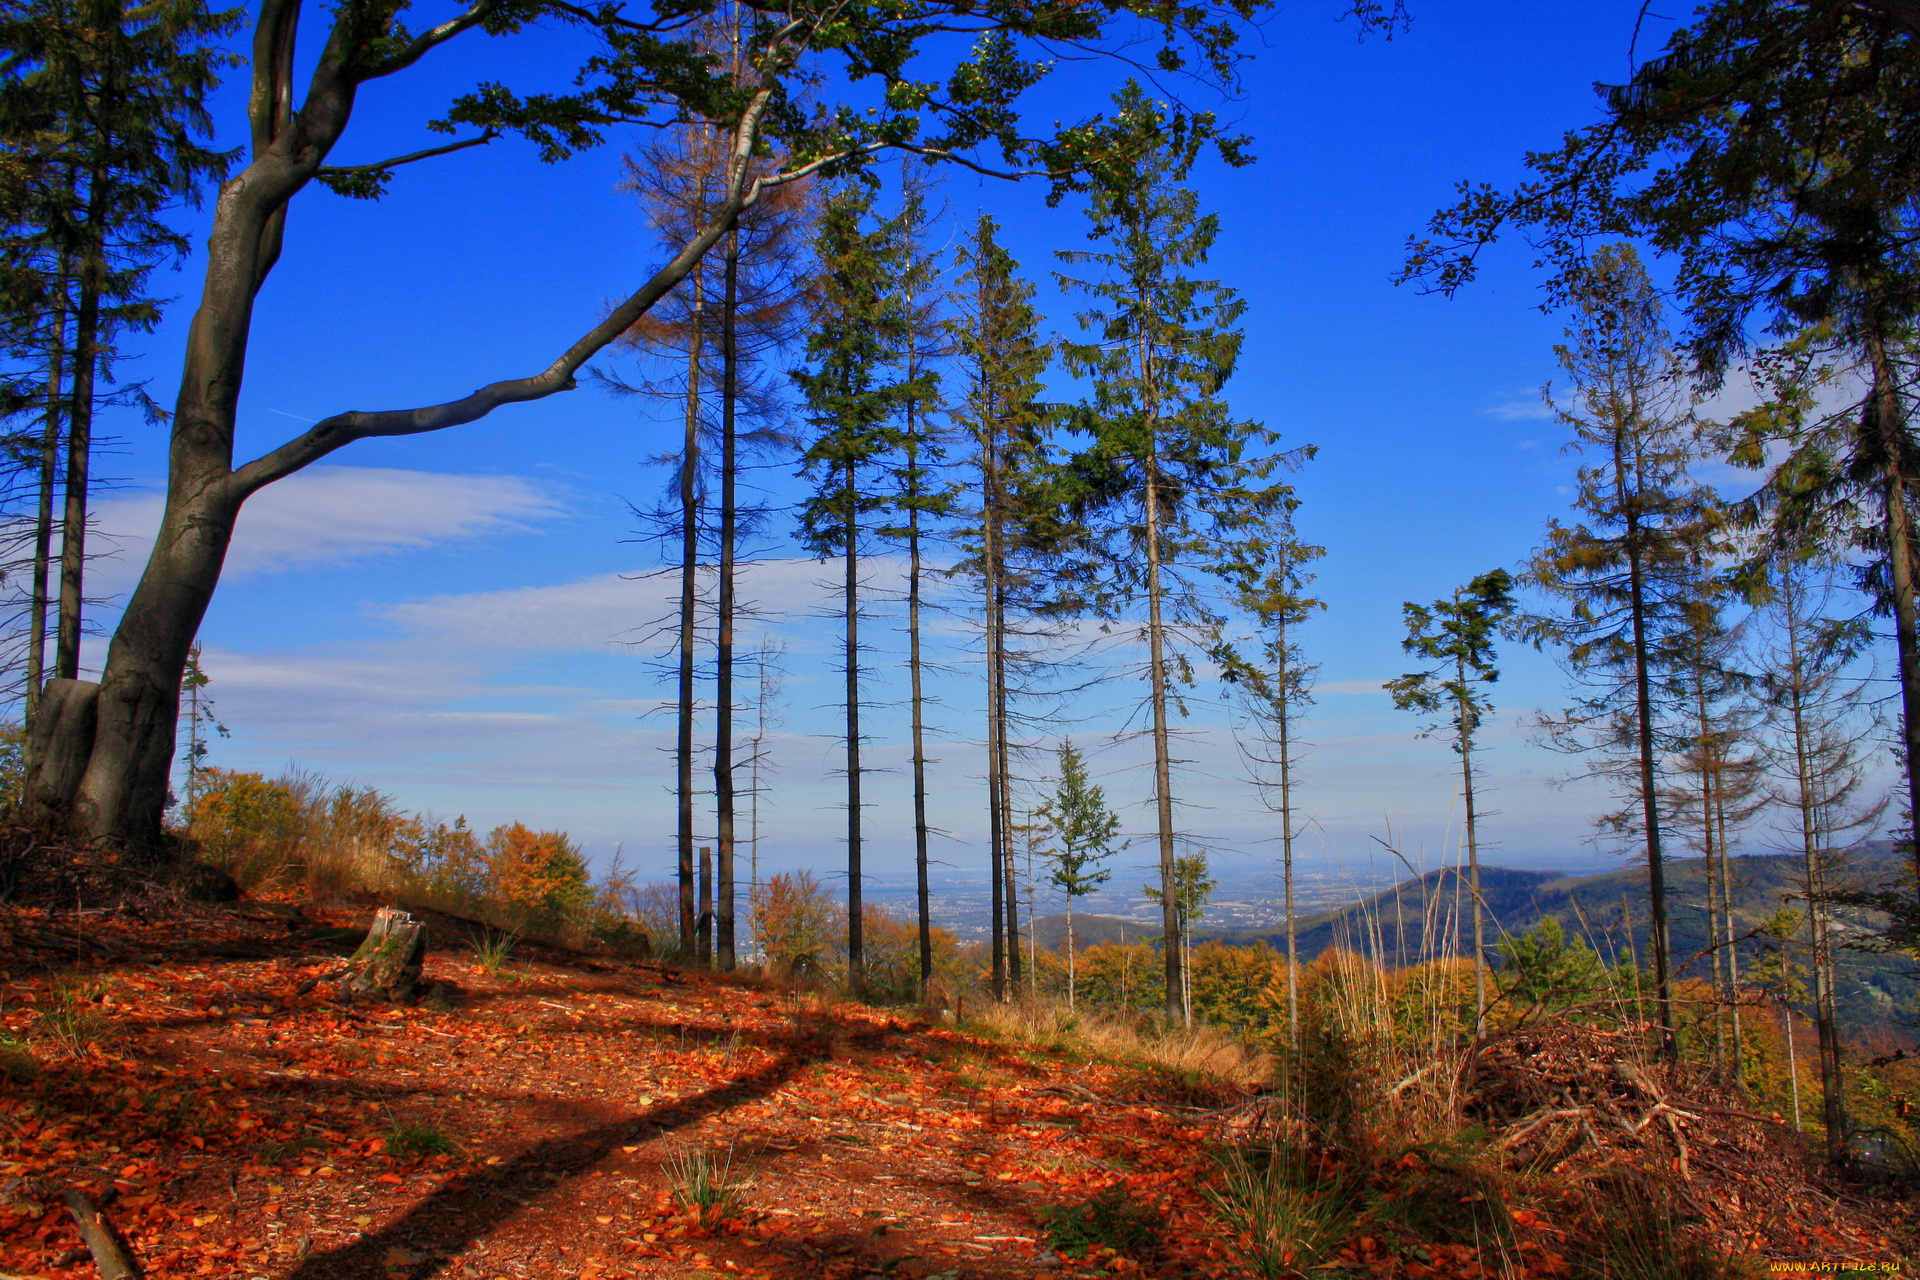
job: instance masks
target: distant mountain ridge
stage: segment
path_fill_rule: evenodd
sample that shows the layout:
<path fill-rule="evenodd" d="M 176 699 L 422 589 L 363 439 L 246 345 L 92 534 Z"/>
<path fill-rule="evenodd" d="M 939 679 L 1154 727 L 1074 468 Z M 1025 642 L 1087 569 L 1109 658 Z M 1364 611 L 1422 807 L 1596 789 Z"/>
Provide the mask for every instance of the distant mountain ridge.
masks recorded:
<path fill-rule="evenodd" d="M 1588 875 L 1482 866 L 1481 875 L 1489 948 L 1551 916 L 1569 934 L 1584 937 L 1606 962 L 1647 964 L 1651 915 L 1646 872 L 1641 866 Z M 1300 917 L 1296 928 L 1300 958 L 1308 963 L 1333 946 L 1356 951 L 1390 965 L 1413 964 L 1436 953 L 1458 955 L 1471 948 L 1471 902 L 1463 873 L 1452 867 L 1435 870 L 1345 906 Z M 1837 993 L 1843 1018 L 1853 1025 L 1883 1024 L 1901 1010 L 1920 1010 L 1920 986 L 1913 963 L 1905 958 L 1844 951 Z M 1756 854 L 1730 858 L 1736 935 L 1757 929 L 1784 906 L 1802 908 L 1798 888 L 1802 860 L 1795 854 Z M 1709 975 L 1705 859 L 1688 857 L 1665 864 L 1673 968 L 1684 977 Z M 1896 880 L 1907 864 L 1882 841 L 1851 851 L 1842 878 L 1865 887 Z M 1076 942 L 1082 948 L 1101 942 L 1156 939 L 1158 924 L 1075 913 Z M 1210 931 L 1202 925 L 1195 940 L 1286 948 L 1283 927 Z M 1052 915 L 1032 921 L 1041 946 L 1056 949 L 1064 943 L 1064 916 Z M 1749 938 L 1738 944 L 1743 965 L 1758 958 L 1763 941 Z M 1434 946 L 1427 945 L 1430 921 Z"/>

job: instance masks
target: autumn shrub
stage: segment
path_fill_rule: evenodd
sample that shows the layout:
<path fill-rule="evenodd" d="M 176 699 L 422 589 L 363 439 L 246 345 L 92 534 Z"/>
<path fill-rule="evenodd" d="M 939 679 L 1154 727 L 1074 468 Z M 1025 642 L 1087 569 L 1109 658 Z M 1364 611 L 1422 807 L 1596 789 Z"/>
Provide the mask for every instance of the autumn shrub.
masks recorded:
<path fill-rule="evenodd" d="M 750 906 L 750 924 L 756 947 L 765 955 L 776 976 L 789 980 L 810 976 L 823 977 L 828 966 L 840 958 L 845 932 L 844 909 L 810 872 L 803 870 L 773 875 L 752 892 Z"/>
<path fill-rule="evenodd" d="M 186 832 L 206 860 L 228 873 L 244 888 L 278 887 L 299 876 L 299 849 L 307 828 L 306 799 L 289 780 L 271 780 L 260 774 L 209 768 L 203 772 L 204 786 L 186 813 Z"/>
<path fill-rule="evenodd" d="M 920 996 L 919 930 L 917 920 L 902 918 L 872 903 L 863 907 L 863 947 L 865 966 L 865 999 L 875 1003 L 906 1004 Z M 936 926 L 929 929 L 934 979 L 950 989 L 971 984 L 977 967 L 956 937 L 947 930 Z"/>
<path fill-rule="evenodd" d="M 617 865 L 596 881 L 578 846 L 562 831 L 538 831 L 518 822 L 499 825 L 482 838 L 461 817 L 451 823 L 402 811 L 388 796 L 372 788 L 327 785 L 311 775 L 293 774 L 272 780 L 259 774 L 207 768 L 176 832 L 202 860 L 225 871 L 247 889 L 299 889 L 321 900 L 352 894 L 380 897 L 404 906 L 424 907 L 553 943 L 637 955 L 649 950 L 647 932 L 628 912 L 632 879 Z"/>

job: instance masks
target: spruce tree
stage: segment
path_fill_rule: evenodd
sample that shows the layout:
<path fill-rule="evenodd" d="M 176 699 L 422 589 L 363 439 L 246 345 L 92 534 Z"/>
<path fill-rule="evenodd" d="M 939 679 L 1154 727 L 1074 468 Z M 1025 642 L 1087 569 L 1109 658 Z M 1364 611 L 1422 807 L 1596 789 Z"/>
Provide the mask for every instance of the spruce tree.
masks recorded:
<path fill-rule="evenodd" d="M 938 365 L 950 352 L 951 342 L 937 286 L 943 272 L 927 242 L 930 216 L 927 204 L 929 181 L 921 164 L 903 161 L 901 172 L 901 208 L 891 221 L 898 263 L 895 285 L 901 313 L 897 439 L 887 462 L 893 488 L 888 497 L 892 520 L 880 533 L 904 546 L 907 553 L 906 629 L 908 640 L 909 719 L 920 991 L 924 994 L 933 976 L 926 729 L 925 659 L 923 649 L 924 588 L 927 576 L 925 553 L 930 523 L 944 520 L 955 511 L 956 487 L 942 475 L 949 440 L 936 419 L 944 406 Z"/>
<path fill-rule="evenodd" d="M 1630 235 L 1674 257 L 1674 297 L 1686 320 L 1691 361 L 1711 389 L 1732 372 L 1818 349 L 1829 373 L 1819 388 L 1794 380 L 1744 419 L 1733 461 L 1768 473 L 1753 507 L 1766 514 L 1775 547 L 1794 547 L 1812 531 L 1828 551 L 1853 558 L 1878 610 L 1893 621 L 1902 715 L 1902 752 L 1907 798 L 1903 836 L 1913 867 L 1911 892 L 1920 893 L 1920 534 L 1916 526 L 1920 447 L 1912 428 L 1911 343 L 1920 314 L 1920 165 L 1920 61 L 1915 9 L 1904 2 L 1790 4 L 1773 0 L 1714 0 L 1701 6 L 1626 83 L 1604 89 L 1602 118 L 1527 156 L 1531 179 L 1507 193 L 1473 186 L 1412 245 L 1407 274 L 1450 292 L 1472 279 L 1479 252 L 1507 227 L 1525 228 L 1552 268 L 1551 296 L 1571 300 L 1606 266 L 1587 250 L 1592 243 Z"/>
<path fill-rule="evenodd" d="M 1012 675 L 1020 659 L 1010 642 L 1010 622 L 1022 610 L 1039 612 L 1055 586 L 1044 570 L 1045 559 L 1056 549 L 1062 532 L 1048 471 L 1049 410 L 1038 399 L 1051 348 L 1039 339 L 1033 285 L 1019 276 L 1017 262 L 997 243 L 998 224 L 981 214 L 959 252 L 953 344 L 967 389 L 956 415 L 970 447 L 966 463 L 971 472 L 970 527 L 960 533 L 967 553 L 959 568 L 979 584 L 985 681 L 992 987 L 997 999 L 1019 980 L 1017 908 L 1010 890 L 1013 874 L 1011 732 L 1014 717 Z"/>
<path fill-rule="evenodd" d="M 840 557 L 848 894 L 848 972 L 856 993 L 864 984 L 863 908 L 862 687 L 862 561 L 872 529 L 866 521 L 886 508 L 885 498 L 873 488 L 871 474 L 895 445 L 895 421 L 904 392 L 893 365 L 907 321 L 897 293 L 898 240 L 889 225 L 872 225 L 872 190 L 855 181 L 835 190 L 824 202 L 815 248 L 818 271 L 812 326 L 804 348 L 810 365 L 794 373 L 816 434 L 803 456 L 802 472 L 816 485 L 801 511 L 804 540 L 814 555 Z"/>
<path fill-rule="evenodd" d="M 1632 249 L 1613 245 L 1597 256 L 1590 284 L 1579 296 L 1568 343 L 1556 349 L 1572 390 L 1558 417 L 1573 433 L 1572 447 L 1588 459 L 1577 472 L 1574 505 L 1581 519 L 1569 525 L 1553 520 L 1526 573 L 1527 584 L 1564 603 L 1564 612 L 1527 618 L 1525 628 L 1537 644 L 1555 646 L 1579 686 L 1573 708 L 1545 725 L 1551 744 L 1588 756 L 1587 774 L 1610 781 L 1626 804 L 1600 821 L 1617 839 L 1640 848 L 1648 873 L 1653 967 L 1664 1052 L 1675 1053 L 1660 761 L 1672 743 L 1671 706 L 1657 665 L 1663 642 L 1684 624 L 1683 606 L 1695 593 L 1704 560 L 1703 547 L 1721 519 L 1716 496 L 1688 476 L 1698 445 L 1682 366 L 1662 321 L 1659 297 Z"/>
<path fill-rule="evenodd" d="M 1451 735 L 1451 747 L 1460 758 L 1464 820 L 1463 829 L 1473 913 L 1476 1036 L 1484 1034 L 1487 1007 L 1485 905 L 1480 875 L 1474 756 L 1475 737 L 1484 716 L 1493 709 L 1488 689 L 1499 677 L 1493 660 L 1496 635 L 1515 610 L 1511 574 L 1502 568 L 1476 576 L 1463 588 L 1427 607 L 1409 601 L 1403 606 L 1409 635 L 1402 645 L 1404 651 L 1439 665 L 1393 679 L 1385 685 L 1397 708 L 1446 717 L 1427 731 L 1447 730 Z"/>
<path fill-rule="evenodd" d="M 1089 894 L 1109 880 L 1112 872 L 1103 865 L 1111 857 L 1120 826 L 1120 819 L 1107 805 L 1103 788 L 1092 782 L 1082 756 L 1070 739 L 1063 739 L 1058 748 L 1056 787 L 1041 811 L 1058 839 L 1058 849 L 1052 853 L 1050 881 L 1064 893 L 1066 901 L 1065 941 L 1067 956 L 1069 1010 L 1076 1006 L 1076 951 L 1073 918 L 1073 899 Z"/>
<path fill-rule="evenodd" d="M 1296 500 L 1289 498 L 1264 535 L 1248 541 L 1246 559 L 1237 576 L 1237 608 L 1254 624 L 1257 657 L 1248 658 L 1231 642 L 1221 644 L 1213 655 L 1225 682 L 1235 688 L 1251 720 L 1257 747 L 1238 735 L 1235 742 L 1253 771 L 1252 780 L 1264 805 L 1279 816 L 1286 957 L 1289 1048 L 1298 1050 L 1300 1025 L 1295 862 L 1295 841 L 1300 831 L 1296 793 L 1303 750 L 1300 722 L 1313 702 L 1312 689 L 1320 666 L 1306 661 L 1298 630 L 1325 602 L 1305 594 L 1314 576 L 1304 567 L 1325 556 L 1323 547 L 1303 541 L 1295 525 Z M 1310 447 L 1297 451 L 1301 460 L 1311 456 Z"/>
<path fill-rule="evenodd" d="M 1829 1155 L 1843 1161 L 1848 1149 L 1840 1034 L 1835 1006 L 1836 944 L 1833 913 L 1836 879 L 1846 848 L 1878 827 L 1888 803 L 1871 788 L 1867 765 L 1879 727 L 1866 710 L 1867 681 L 1853 668 L 1872 642 L 1871 630 L 1862 619 L 1832 618 L 1826 606 L 1837 565 L 1805 553 L 1780 557 L 1772 567 L 1761 683 L 1776 744 L 1770 769 L 1772 798 L 1784 816 L 1777 824 L 1786 844 L 1801 856 L 1813 1015 L 1817 1035 L 1824 1124 Z"/>
<path fill-rule="evenodd" d="M 1123 160 L 1103 170 L 1086 201 L 1092 237 L 1107 247 L 1059 255 L 1084 274 L 1062 273 L 1061 283 L 1091 300 L 1080 320 L 1090 339 L 1061 344 L 1067 369 L 1092 381 L 1092 398 L 1078 408 L 1073 424 L 1088 440 L 1071 464 L 1077 513 L 1098 525 L 1109 614 L 1131 604 L 1143 607 L 1156 831 L 1162 887 L 1168 1015 L 1186 1017 L 1175 893 L 1177 830 L 1171 754 L 1177 685 L 1186 669 L 1181 637 L 1208 637 L 1219 621 L 1193 574 L 1228 573 L 1245 558 L 1242 546 L 1285 503 L 1286 486 L 1268 482 L 1276 459 L 1253 453 L 1276 438 L 1259 424 L 1234 418 L 1220 395 L 1239 358 L 1242 336 L 1236 325 L 1246 305 L 1231 288 L 1185 274 L 1205 262 L 1218 230 L 1217 216 L 1201 214 L 1196 192 L 1181 184 L 1208 135 L 1203 124 L 1173 120 L 1132 81 L 1116 96 L 1115 125 L 1133 140 Z"/>

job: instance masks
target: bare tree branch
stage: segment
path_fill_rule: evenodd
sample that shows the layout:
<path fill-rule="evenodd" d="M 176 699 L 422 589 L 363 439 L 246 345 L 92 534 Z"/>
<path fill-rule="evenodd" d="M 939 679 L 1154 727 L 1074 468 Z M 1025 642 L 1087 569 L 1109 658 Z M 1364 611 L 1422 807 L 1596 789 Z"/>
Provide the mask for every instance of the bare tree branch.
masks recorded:
<path fill-rule="evenodd" d="M 378 162 L 349 166 L 327 166 L 316 170 L 315 178 L 322 181 L 354 174 L 370 174 L 382 172 L 398 166 L 449 154 L 489 143 L 498 137 L 497 131 L 489 129 L 481 135 L 441 146 Z"/>

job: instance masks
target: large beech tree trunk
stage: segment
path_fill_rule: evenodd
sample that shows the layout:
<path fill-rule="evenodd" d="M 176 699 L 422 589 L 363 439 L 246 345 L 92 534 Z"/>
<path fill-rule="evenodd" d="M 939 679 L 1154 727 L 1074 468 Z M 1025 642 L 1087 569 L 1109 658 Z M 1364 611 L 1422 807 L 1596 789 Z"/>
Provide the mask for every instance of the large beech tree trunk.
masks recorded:
<path fill-rule="evenodd" d="M 50 735 L 48 754 L 35 760 L 28 786 L 45 820 L 66 823 L 79 837 L 139 845 L 157 842 L 167 797 L 181 684 L 187 657 L 217 583 L 239 510 L 249 495 L 359 439 L 431 432 L 475 421 L 502 406 L 572 390 L 577 370 L 673 289 L 767 187 L 809 173 L 816 164 L 771 178 L 749 178 L 748 165 L 774 87 L 770 80 L 753 88 L 730 132 L 726 190 L 707 223 L 664 265 L 535 375 L 496 381 L 456 400 L 410 409 L 342 412 L 243 466 L 234 466 L 234 433 L 255 297 L 279 256 L 288 202 L 317 175 L 351 117 L 360 82 L 404 71 L 439 46 L 482 24 L 490 10 L 475 6 L 394 48 L 383 33 L 365 27 L 361 6 L 341 7 L 311 73 L 304 101 L 294 108 L 293 81 L 299 0 L 262 0 L 255 27 L 249 107 L 253 151 L 247 167 L 222 185 L 215 207 L 200 301 L 190 329 L 171 434 L 166 506 L 150 558 L 112 639 L 99 687 L 93 733 Z M 402 159 L 420 159 L 488 141 L 488 134 Z"/>

